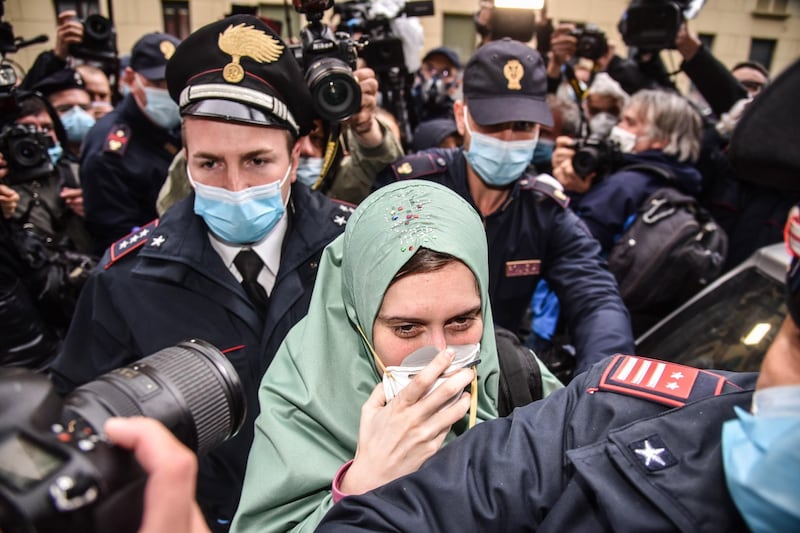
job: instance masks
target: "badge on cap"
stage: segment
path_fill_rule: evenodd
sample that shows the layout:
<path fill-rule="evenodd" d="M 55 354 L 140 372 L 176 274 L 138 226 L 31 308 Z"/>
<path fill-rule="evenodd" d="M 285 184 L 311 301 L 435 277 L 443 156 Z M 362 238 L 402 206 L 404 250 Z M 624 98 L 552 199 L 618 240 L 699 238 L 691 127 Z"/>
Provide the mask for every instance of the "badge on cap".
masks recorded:
<path fill-rule="evenodd" d="M 503 69 L 503 73 L 508 82 L 507 88 L 510 90 L 521 90 L 522 88 L 520 81 L 524 75 L 524 68 L 521 62 L 516 59 L 509 59 L 506 63 Z"/>
<path fill-rule="evenodd" d="M 232 56 L 232 62 L 224 66 L 223 77 L 227 82 L 238 83 L 244 79 L 244 69 L 239 63 L 241 57 L 249 57 L 260 63 L 268 63 L 278 60 L 284 48 L 280 42 L 271 36 L 260 30 L 255 29 L 252 25 L 242 23 L 235 26 L 231 25 L 219 35 L 218 44 L 220 50 Z"/>
<path fill-rule="evenodd" d="M 170 40 L 164 40 L 159 43 L 159 48 L 165 59 L 168 60 L 171 58 L 175 51 L 176 47 Z"/>

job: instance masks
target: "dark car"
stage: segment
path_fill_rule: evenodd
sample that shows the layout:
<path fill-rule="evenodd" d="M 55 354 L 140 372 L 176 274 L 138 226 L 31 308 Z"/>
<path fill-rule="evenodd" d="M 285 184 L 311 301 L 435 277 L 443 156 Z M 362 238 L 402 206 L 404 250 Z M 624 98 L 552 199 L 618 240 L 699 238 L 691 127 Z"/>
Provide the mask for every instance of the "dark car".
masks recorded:
<path fill-rule="evenodd" d="M 775 337 L 787 312 L 785 301 L 785 277 L 790 258 L 783 243 L 762 247 L 747 260 L 717 280 L 658 323 L 636 340 L 636 353 L 702 368 L 711 368 L 736 371 L 758 371 L 763 356 Z"/>

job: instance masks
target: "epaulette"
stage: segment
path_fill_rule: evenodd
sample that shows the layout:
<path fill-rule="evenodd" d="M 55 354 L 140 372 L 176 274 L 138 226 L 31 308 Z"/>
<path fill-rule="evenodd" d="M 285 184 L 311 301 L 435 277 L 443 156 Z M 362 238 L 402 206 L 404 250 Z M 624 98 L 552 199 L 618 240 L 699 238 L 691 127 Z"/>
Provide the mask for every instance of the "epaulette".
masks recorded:
<path fill-rule="evenodd" d="M 444 157 L 429 153 L 418 153 L 403 158 L 392 164 L 391 167 L 397 180 L 416 179 L 435 174 L 441 174 L 447 170 L 447 164 Z"/>
<path fill-rule="evenodd" d="M 597 387 L 599 391 L 608 391 L 640 398 L 673 407 L 681 407 L 688 403 L 708 397 L 721 395 L 724 388 L 737 387 L 722 376 L 709 371 L 665 361 L 645 357 L 617 354 L 605 370 Z"/>
<path fill-rule="evenodd" d="M 158 225 L 159 220 L 155 219 L 147 224 L 136 229 L 121 239 L 112 244 L 109 251 L 110 256 L 109 260 L 104 266 L 105 270 L 109 268 L 117 261 L 144 245 L 148 240 L 150 234 Z"/>
<path fill-rule="evenodd" d="M 356 207 L 355 205 L 345 201 L 337 199 L 332 199 L 332 201 L 338 205 L 338 210 L 334 213 L 332 218 L 332 222 L 340 227 L 345 225 L 354 211 Z"/>
<path fill-rule="evenodd" d="M 563 187 L 555 178 L 547 174 L 540 174 L 535 177 L 528 177 L 520 179 L 520 186 L 521 190 L 533 190 L 543 194 L 551 198 L 564 209 L 569 205 L 570 199 L 564 192 Z"/>
<path fill-rule="evenodd" d="M 122 156 L 125 154 L 131 134 L 131 130 L 129 126 L 125 124 L 115 124 L 111 129 L 106 139 L 104 146 L 104 152 L 109 153 L 114 153 Z"/>

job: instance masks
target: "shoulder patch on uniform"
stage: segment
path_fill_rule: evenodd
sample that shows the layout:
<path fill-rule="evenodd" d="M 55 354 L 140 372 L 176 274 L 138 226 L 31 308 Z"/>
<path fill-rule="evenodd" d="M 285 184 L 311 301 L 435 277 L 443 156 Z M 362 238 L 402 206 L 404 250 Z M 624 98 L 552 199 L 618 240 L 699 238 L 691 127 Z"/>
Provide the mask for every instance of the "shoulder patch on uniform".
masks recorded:
<path fill-rule="evenodd" d="M 345 225 L 354 211 L 356 206 L 348 202 L 336 199 L 332 199 L 332 202 L 338 205 L 338 209 L 334 211 L 332 218 L 332 222 L 336 225 L 341 227 Z"/>
<path fill-rule="evenodd" d="M 443 157 L 428 153 L 421 153 L 408 156 L 401 159 L 391 165 L 396 180 L 415 179 L 435 174 L 439 174 L 445 172 L 447 168 L 446 160 Z"/>
<path fill-rule="evenodd" d="M 697 400 L 721 394 L 726 381 L 724 377 L 712 372 L 670 362 L 645 357 L 626 355 L 616 355 L 603 374 L 598 386 L 599 390 L 614 392 L 645 399 L 673 407 L 679 407 Z"/>
<path fill-rule="evenodd" d="M 564 209 L 570 204 L 570 199 L 565 193 L 561 184 L 553 177 L 547 174 L 540 174 L 539 176 L 533 177 L 527 177 L 520 180 L 520 188 L 523 190 L 532 190 L 544 194 L 552 199 Z"/>
<path fill-rule="evenodd" d="M 148 240 L 150 234 L 158 225 L 159 220 L 155 219 L 149 223 L 137 229 L 121 239 L 112 244 L 110 248 L 110 259 L 104 266 L 105 270 L 109 268 L 118 260 L 144 245 Z"/>
<path fill-rule="evenodd" d="M 104 146 L 104 152 L 111 153 L 115 153 L 120 155 L 124 155 L 127 149 L 128 142 L 130 141 L 131 130 L 129 126 L 125 124 L 115 124 L 111 129 L 106 139 Z"/>

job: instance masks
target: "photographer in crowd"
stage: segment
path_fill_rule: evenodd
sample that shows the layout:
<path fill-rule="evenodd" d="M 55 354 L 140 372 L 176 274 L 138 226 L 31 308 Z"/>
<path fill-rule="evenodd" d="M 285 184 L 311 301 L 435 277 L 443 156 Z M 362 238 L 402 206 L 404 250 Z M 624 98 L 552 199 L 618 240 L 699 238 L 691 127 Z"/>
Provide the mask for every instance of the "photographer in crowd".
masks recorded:
<path fill-rule="evenodd" d="M 257 17 L 236 15 L 199 28 L 173 51 L 161 83 L 180 112 L 185 142 L 186 171 L 194 191 L 159 218 L 113 243 L 86 284 L 62 351 L 50 368 L 52 379 L 62 393 L 109 371 L 188 338 L 200 337 L 222 349 L 239 374 L 247 401 L 247 417 L 238 435 L 201 459 L 197 497 L 209 524 L 215 531 L 226 531 L 237 505 L 258 410 L 257 385 L 286 334 L 306 314 L 323 248 L 343 230 L 351 209 L 295 182 L 300 147 L 296 141 L 312 129 L 312 101 L 301 70 L 287 45 Z M 149 59 L 165 60 L 159 42 L 172 43 L 151 35 L 144 38 Z M 257 47 L 270 59 L 261 61 L 251 57 Z M 117 109 L 140 109 L 135 101 L 130 100 Z M 142 139 L 142 150 L 146 151 L 148 139 Z M 114 152 L 99 157 L 119 157 Z M 142 65 L 134 54 L 133 65 Z"/>

